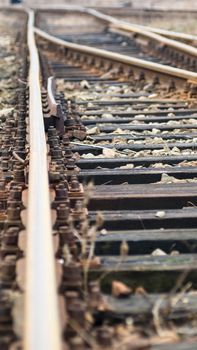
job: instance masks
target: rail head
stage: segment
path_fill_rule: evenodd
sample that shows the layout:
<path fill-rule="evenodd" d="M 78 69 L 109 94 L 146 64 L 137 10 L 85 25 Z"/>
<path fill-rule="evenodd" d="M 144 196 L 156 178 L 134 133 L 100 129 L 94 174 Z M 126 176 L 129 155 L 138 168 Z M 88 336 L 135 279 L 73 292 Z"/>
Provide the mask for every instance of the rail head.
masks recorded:
<path fill-rule="evenodd" d="M 120 20 L 110 15 L 104 13 L 96 9 L 90 8 L 86 8 L 82 6 L 74 5 L 58 5 L 54 6 L 52 5 L 48 6 L 44 5 L 38 5 L 40 6 L 35 6 L 38 11 L 55 10 L 70 11 L 74 11 L 89 14 L 99 19 L 108 23 L 117 28 L 136 33 L 141 34 L 151 39 L 164 43 L 164 44 L 177 49 L 181 51 L 193 55 L 195 58 L 197 55 L 197 48 L 194 47 L 188 44 L 184 44 L 176 40 L 183 40 L 189 43 L 197 42 L 197 36 L 189 34 L 176 32 L 163 29 L 159 28 L 155 28 L 127 22 L 127 21 Z"/>
<path fill-rule="evenodd" d="M 193 57 L 197 57 L 197 48 L 194 47 L 190 45 L 168 38 L 162 35 L 161 30 L 160 33 L 153 30 L 145 26 L 141 26 L 126 22 L 126 21 L 119 20 L 111 16 L 102 13 L 102 12 L 92 9 L 87 9 L 87 12 L 92 15 L 98 18 L 105 20 L 109 23 L 115 28 L 124 30 L 128 32 L 131 32 L 139 34 L 149 39 L 155 40 L 157 42 L 168 46 L 181 52 L 186 53 L 193 56 Z"/>
<path fill-rule="evenodd" d="M 195 35 L 179 32 L 169 30 L 165 29 L 158 28 L 147 26 L 136 24 L 132 24 L 135 25 L 137 27 L 141 28 L 141 29 L 156 33 L 157 34 L 159 34 L 163 36 L 177 40 L 182 40 L 187 42 L 191 44 L 195 43 L 196 45 L 197 41 L 197 36 Z"/>
<path fill-rule="evenodd" d="M 145 60 L 132 57 L 117 53 L 109 51 L 88 46 L 79 44 L 72 43 L 58 38 L 47 33 L 46 32 L 35 27 L 34 32 L 40 37 L 51 43 L 76 51 L 81 53 L 88 54 L 102 58 L 129 65 L 134 66 L 141 69 L 146 69 L 158 73 L 167 75 L 171 77 L 178 78 L 185 80 L 188 80 L 196 84 L 197 82 L 197 73 L 182 69 L 172 67 L 165 65 L 150 62 Z"/>
<path fill-rule="evenodd" d="M 96 17 L 106 22 L 113 24 L 124 23 L 130 25 L 134 28 L 139 28 L 147 32 L 152 32 L 163 36 L 169 38 L 177 40 L 181 40 L 185 41 L 189 43 L 197 43 L 197 36 L 195 35 L 179 32 L 164 29 L 141 25 L 139 24 L 126 22 L 118 19 L 110 15 L 104 13 L 99 10 L 91 8 L 86 8 L 82 6 L 76 5 L 47 5 L 40 4 L 42 5 L 32 5 L 35 11 L 45 12 L 43 11 L 65 11 L 87 13 Z M 0 6 L 0 10 L 4 11 L 3 10 L 15 12 L 26 12 L 25 8 L 20 5 L 14 6 Z"/>
<path fill-rule="evenodd" d="M 28 195 L 27 234 L 26 269 L 25 311 L 25 331 L 24 348 L 27 350 L 48 350 L 61 349 L 61 342 L 59 321 L 55 273 L 55 265 L 52 238 L 52 231 L 50 206 L 47 155 L 47 151 L 42 110 L 40 79 L 40 72 L 39 59 L 35 41 L 33 28 L 34 22 L 34 13 L 30 10 L 28 25 L 28 42 L 30 62 L 29 77 L 29 114 L 30 152 L 29 177 Z"/>
<path fill-rule="evenodd" d="M 55 100 L 55 96 L 54 98 L 55 92 L 55 88 L 54 83 L 55 85 L 54 78 L 52 76 L 48 78 L 47 83 L 47 90 L 48 102 L 50 110 L 50 114 L 54 116 L 57 116 L 58 110 L 58 105 L 56 101 Z"/>

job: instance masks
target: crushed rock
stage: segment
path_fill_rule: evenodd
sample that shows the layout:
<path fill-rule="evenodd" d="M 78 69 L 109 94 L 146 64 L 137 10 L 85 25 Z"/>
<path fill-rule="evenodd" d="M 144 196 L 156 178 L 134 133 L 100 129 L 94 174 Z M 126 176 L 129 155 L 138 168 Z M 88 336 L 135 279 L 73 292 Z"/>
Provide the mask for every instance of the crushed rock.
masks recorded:
<path fill-rule="evenodd" d="M 100 129 L 97 127 L 93 127 L 91 128 L 86 128 L 86 134 L 88 135 L 92 135 L 99 134 L 100 133 Z"/>
<path fill-rule="evenodd" d="M 167 255 L 164 251 L 158 248 L 154 250 L 151 254 L 153 256 L 163 256 Z"/>

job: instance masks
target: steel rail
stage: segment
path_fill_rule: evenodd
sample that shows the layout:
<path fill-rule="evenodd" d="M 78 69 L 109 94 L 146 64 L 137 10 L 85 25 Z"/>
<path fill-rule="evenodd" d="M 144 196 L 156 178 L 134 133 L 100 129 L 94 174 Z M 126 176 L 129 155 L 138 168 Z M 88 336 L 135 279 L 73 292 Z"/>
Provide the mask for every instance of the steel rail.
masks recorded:
<path fill-rule="evenodd" d="M 145 30 L 171 38 L 176 39 L 185 40 L 189 42 L 197 42 L 197 36 L 195 35 L 184 33 L 173 31 L 167 30 L 165 29 L 152 27 L 148 26 L 141 25 L 134 23 L 136 24 L 131 24 L 144 30 Z M 129 22 L 128 23 L 129 25 Z"/>
<path fill-rule="evenodd" d="M 107 15 L 97 10 L 89 8 L 85 8 L 81 6 L 75 5 L 58 5 L 54 6 L 52 5 L 48 6 L 44 5 L 38 5 L 40 6 L 35 6 L 35 9 L 40 10 L 59 10 L 72 11 L 76 11 L 84 13 L 88 13 L 100 19 L 111 23 L 118 24 L 119 22 L 124 23 L 128 25 L 132 25 L 133 28 L 139 28 L 145 31 L 151 32 L 164 36 L 174 39 L 180 39 L 185 40 L 190 42 L 195 41 L 197 42 L 197 36 L 195 35 L 172 31 L 164 29 L 147 26 L 131 23 L 124 21 L 118 19 L 110 15 Z"/>
<path fill-rule="evenodd" d="M 197 36 L 195 35 L 172 31 L 164 29 L 147 26 L 131 23 L 124 21 L 118 19 L 110 15 L 107 15 L 97 10 L 77 5 L 57 5 L 53 6 L 53 5 L 48 6 L 44 5 L 41 5 L 37 6 L 32 6 L 37 10 L 60 10 L 73 11 L 90 14 L 100 19 L 111 23 L 117 25 L 120 23 L 126 25 L 132 26 L 132 31 L 139 30 L 137 29 L 147 32 L 151 32 L 162 36 L 167 37 L 174 39 L 180 39 L 185 40 L 191 42 L 196 41 L 197 43 Z M 15 10 L 22 11 L 25 9 L 20 5 L 16 6 L 18 7 L 6 6 L 0 7 L 0 10 Z M 184 44 L 182 45 L 186 45 L 188 44 Z"/>
<path fill-rule="evenodd" d="M 171 67 L 169 66 L 151 62 L 121 54 L 105 50 L 78 44 L 72 43 L 58 38 L 49 34 L 44 31 L 34 27 L 34 32 L 39 36 L 44 39 L 50 42 L 72 50 L 86 54 L 90 54 L 101 58 L 113 60 L 113 61 L 134 66 L 138 68 L 147 69 L 159 73 L 183 79 L 192 81 L 197 84 L 197 73 L 189 71 L 182 69 Z"/>
<path fill-rule="evenodd" d="M 100 11 L 93 9 L 87 9 L 87 12 L 100 19 L 110 22 L 114 24 L 119 24 L 119 23 L 128 25 L 132 26 L 133 30 L 137 29 L 138 28 L 142 29 L 144 31 L 152 32 L 160 35 L 165 36 L 176 39 L 181 39 L 189 41 L 197 41 L 197 36 L 195 35 L 188 34 L 184 33 L 176 32 L 164 29 L 141 25 L 127 22 L 128 21 L 123 21 L 116 18 L 110 15 L 107 15 L 103 13 Z"/>
<path fill-rule="evenodd" d="M 99 11 L 92 9 L 87 9 L 87 13 L 88 13 L 102 20 L 104 20 L 110 22 L 115 27 L 118 29 L 122 29 L 126 31 L 137 33 L 147 38 L 152 39 L 160 43 L 168 46 L 193 56 L 197 58 L 197 48 L 193 47 L 193 46 L 170 39 L 158 34 L 146 29 L 147 30 L 143 29 L 139 26 L 134 25 L 125 21 L 122 21 L 115 18 L 111 16 L 107 15 L 104 14 Z"/>
<path fill-rule="evenodd" d="M 26 277 L 25 299 L 24 346 L 25 350 L 61 350 L 61 345 L 60 328 L 59 323 L 55 271 L 55 266 L 52 238 L 52 230 L 50 208 L 47 154 L 47 150 L 45 136 L 42 109 L 40 79 L 40 71 L 38 54 L 35 42 L 33 27 L 34 23 L 34 13 L 30 10 L 28 24 L 28 45 L 30 57 L 29 84 L 29 118 L 30 154 L 28 198 L 27 231 Z"/>
<path fill-rule="evenodd" d="M 51 115 L 56 116 L 58 112 L 58 105 L 56 101 L 55 100 L 54 93 L 55 95 L 54 88 L 54 79 L 52 76 L 48 78 L 47 85 L 48 104 L 50 109 L 50 114 L 53 114 Z"/>
<path fill-rule="evenodd" d="M 131 25 L 137 28 L 141 28 L 143 30 L 156 33 L 161 35 L 166 36 L 170 38 L 177 39 L 181 39 L 192 42 L 193 41 L 197 41 L 197 36 L 195 35 L 185 33 L 177 32 L 160 28 L 150 27 L 151 26 L 140 25 L 135 23 L 131 23 Z M 124 23 L 130 24 L 129 22 L 120 20 L 112 16 L 108 15 L 107 16 L 109 17 L 105 17 L 106 20 L 111 22 L 114 23 L 117 21 Z M 92 9 L 88 9 L 88 12 L 97 11 L 96 17 L 98 15 L 100 16 L 98 17 L 102 19 L 103 18 L 99 14 L 106 16 L 105 14 L 100 11 Z M 114 20 L 115 18 L 115 22 Z"/>
<path fill-rule="evenodd" d="M 48 6 L 44 5 L 38 5 L 40 6 L 34 5 L 36 6 L 31 6 L 36 10 L 43 10 L 41 11 L 48 10 L 57 10 L 76 11 L 84 13 L 88 13 L 93 15 L 101 19 L 105 20 L 109 22 L 114 23 L 120 22 L 130 24 L 129 22 L 123 21 L 116 18 L 110 15 L 107 15 L 97 10 L 92 9 L 77 5 L 57 5 L 53 6 L 53 5 Z M 142 30 L 151 32 L 164 36 L 174 39 L 187 40 L 185 41 L 192 42 L 197 42 L 197 36 L 195 35 L 179 32 L 158 28 L 147 26 L 142 25 L 134 23 L 131 23 L 132 26 L 137 28 L 141 28 Z M 14 6 L 16 7 L 10 6 L 0 6 L 0 10 L 22 11 L 26 10 L 20 5 Z M 96 11 L 97 13 L 93 12 L 91 11 Z"/>

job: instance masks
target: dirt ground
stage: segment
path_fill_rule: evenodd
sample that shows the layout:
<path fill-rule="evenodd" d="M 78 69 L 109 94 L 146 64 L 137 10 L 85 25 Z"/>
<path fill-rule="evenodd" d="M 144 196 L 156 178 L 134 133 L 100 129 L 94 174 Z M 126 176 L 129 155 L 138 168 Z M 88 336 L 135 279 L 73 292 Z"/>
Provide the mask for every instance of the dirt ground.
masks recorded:
<path fill-rule="evenodd" d="M 75 4 L 87 6 L 118 6 L 122 5 L 127 6 L 131 6 L 135 8 L 147 8 L 178 9 L 196 9 L 197 11 L 197 1 L 195 0 L 140 0 L 55 0 L 57 1 L 51 0 L 50 2 L 45 0 L 27 0 L 28 3 L 28 1 L 35 4 L 36 3 L 44 3 L 49 5 L 54 3 L 57 4 L 68 4 L 73 5 Z"/>
<path fill-rule="evenodd" d="M 149 8 L 172 9 L 180 9 L 197 10 L 197 1 L 195 0 L 139 0 L 49 0 L 51 1 L 43 0 L 23 0 L 22 3 L 31 5 L 42 4 L 50 5 L 57 4 L 64 4 L 75 5 L 73 4 L 88 6 L 118 6 L 122 5 L 137 8 Z M 11 1 L 9 0 L 0 0 L 0 5 L 8 5 Z"/>

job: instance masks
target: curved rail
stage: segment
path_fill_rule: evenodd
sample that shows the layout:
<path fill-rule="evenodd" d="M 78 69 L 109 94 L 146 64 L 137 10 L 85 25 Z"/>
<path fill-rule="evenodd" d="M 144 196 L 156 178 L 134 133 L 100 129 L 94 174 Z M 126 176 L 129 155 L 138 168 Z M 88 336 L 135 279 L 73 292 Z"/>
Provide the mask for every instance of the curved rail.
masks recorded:
<path fill-rule="evenodd" d="M 143 68 L 148 70 L 182 79 L 186 80 L 190 80 L 197 84 L 197 73 L 189 71 L 183 69 L 175 68 L 169 66 L 156 63 L 149 62 L 142 59 L 135 58 L 109 51 L 95 48 L 84 45 L 76 44 L 63 40 L 49 34 L 44 31 L 37 28 L 34 28 L 35 33 L 44 39 L 55 44 L 77 51 L 85 54 L 89 54 L 103 58 L 112 60 L 117 62 L 134 66 L 139 68 Z"/>
<path fill-rule="evenodd" d="M 137 33 L 147 38 L 152 39 L 160 43 L 160 44 L 164 44 L 175 49 L 193 56 L 193 57 L 197 57 L 197 48 L 193 47 L 193 46 L 176 41 L 165 37 L 147 29 L 146 27 L 139 26 L 123 21 L 114 18 L 114 17 L 107 15 L 104 14 L 99 11 L 92 9 L 87 9 L 87 13 L 88 13 L 96 17 L 109 22 L 113 25 L 113 27 L 127 31 Z"/>
<path fill-rule="evenodd" d="M 197 36 L 195 35 L 185 33 L 177 32 L 169 30 L 158 28 L 147 26 L 136 24 L 131 24 L 144 30 L 145 30 L 168 37 L 174 39 L 180 40 L 184 40 L 190 42 L 190 43 L 195 42 L 197 43 Z"/>
<path fill-rule="evenodd" d="M 30 155 L 29 178 L 28 205 L 27 239 L 26 276 L 25 307 L 25 350 L 50 350 L 61 350 L 60 331 L 58 313 L 56 283 L 55 277 L 54 258 L 52 239 L 52 230 L 50 209 L 47 152 L 43 120 L 41 97 L 39 60 L 35 42 L 33 29 L 34 19 L 34 13 L 30 11 L 28 26 L 28 44 L 30 56 L 29 85 L 30 102 L 29 103 L 29 118 L 30 126 L 29 130 L 30 136 Z"/>
<path fill-rule="evenodd" d="M 51 6 L 42 5 L 36 6 L 38 5 L 32 7 L 36 10 L 57 10 L 76 11 L 84 13 L 88 13 L 93 15 L 108 22 L 115 23 L 113 24 L 120 22 L 124 23 L 133 27 L 142 29 L 143 31 L 147 31 L 177 40 L 183 40 L 191 43 L 193 42 L 197 42 L 197 36 L 195 35 L 179 32 L 164 29 L 141 25 L 140 24 L 132 23 L 131 24 L 128 22 L 120 20 L 110 15 L 107 15 L 97 10 L 85 8 L 83 6 L 75 5 L 49 5 Z M 0 10 L 17 11 L 24 11 L 24 8 L 20 5 L 18 5 L 13 8 L 13 6 L 0 6 Z"/>
<path fill-rule="evenodd" d="M 172 39 L 178 39 L 187 41 L 191 43 L 193 42 L 197 42 L 197 36 L 195 35 L 172 31 L 164 29 L 147 26 L 131 23 L 124 21 L 118 19 L 110 15 L 107 15 L 97 10 L 89 8 L 85 8 L 81 6 L 75 5 L 58 5 L 54 6 L 52 5 L 48 6 L 44 5 L 40 5 L 35 7 L 38 10 L 59 10 L 72 11 L 76 11 L 84 13 L 88 13 L 102 20 L 109 22 L 113 24 L 123 23 L 132 26 L 133 30 L 140 28 L 142 30 L 146 32 L 153 32 L 153 33 L 168 37 Z"/>

